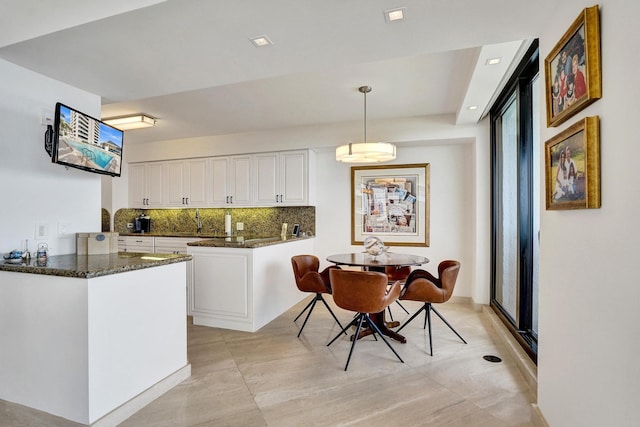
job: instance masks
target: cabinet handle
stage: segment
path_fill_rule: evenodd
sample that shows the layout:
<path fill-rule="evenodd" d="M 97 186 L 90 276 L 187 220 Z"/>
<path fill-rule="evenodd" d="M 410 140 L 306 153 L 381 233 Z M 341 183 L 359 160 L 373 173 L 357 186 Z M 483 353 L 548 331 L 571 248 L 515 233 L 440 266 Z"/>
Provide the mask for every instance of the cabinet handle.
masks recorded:
<path fill-rule="evenodd" d="M 232 205 L 233 203 L 233 196 L 229 196 L 230 202 Z"/>
<path fill-rule="evenodd" d="M 186 201 L 187 206 L 189 203 L 189 198 L 187 197 L 185 199 Z"/>
<path fill-rule="evenodd" d="M 229 196 L 226 196 L 226 202 L 228 205 L 229 201 Z"/>

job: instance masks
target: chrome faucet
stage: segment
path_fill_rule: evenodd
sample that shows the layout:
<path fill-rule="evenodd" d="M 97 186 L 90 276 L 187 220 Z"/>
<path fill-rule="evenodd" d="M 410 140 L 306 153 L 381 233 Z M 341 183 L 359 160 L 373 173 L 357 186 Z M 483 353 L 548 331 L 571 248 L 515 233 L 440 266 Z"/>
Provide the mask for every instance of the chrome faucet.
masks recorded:
<path fill-rule="evenodd" d="M 202 223 L 200 218 L 199 211 L 200 210 L 196 209 L 196 213 L 197 227 L 197 233 L 200 233 L 202 230 Z"/>

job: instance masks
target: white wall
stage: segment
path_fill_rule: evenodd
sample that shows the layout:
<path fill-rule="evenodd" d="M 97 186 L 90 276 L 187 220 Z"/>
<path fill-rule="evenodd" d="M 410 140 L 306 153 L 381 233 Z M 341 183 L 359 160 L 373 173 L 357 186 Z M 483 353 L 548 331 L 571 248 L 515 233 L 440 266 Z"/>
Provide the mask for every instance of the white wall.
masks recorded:
<path fill-rule="evenodd" d="M 23 249 L 25 239 L 29 239 L 31 251 L 36 249 L 35 234 L 36 223 L 48 224 L 48 237 L 46 241 L 52 254 L 75 253 L 75 234 L 69 238 L 58 238 L 58 223 L 67 223 L 69 232 L 100 231 L 101 176 L 74 169 L 67 170 L 63 167 L 52 163 L 43 146 L 45 127 L 40 124 L 43 109 L 53 112 L 58 101 L 96 117 L 100 117 L 100 97 L 53 80 L 0 59 L 0 147 L 2 151 L 0 158 L 0 181 L 2 185 L 0 192 L 0 252 L 5 253 L 15 249 Z"/>
<path fill-rule="evenodd" d="M 545 141 L 585 116 L 600 116 L 602 205 L 601 209 L 566 211 L 545 211 L 543 206 L 541 214 L 540 331 L 538 375 L 538 405 L 547 422 L 554 427 L 593 426 L 636 426 L 640 417 L 640 365 L 637 360 L 640 317 L 640 288 L 636 269 L 640 252 L 637 247 L 640 237 L 637 217 L 640 210 L 640 193 L 637 187 L 640 182 L 640 146 L 635 125 L 638 120 L 640 89 L 637 74 L 640 64 L 635 45 L 640 36 L 638 21 L 640 2 L 620 0 L 601 0 L 602 81 L 603 93 L 602 98 L 557 128 L 547 128 L 543 123 L 541 135 Z M 541 59 L 545 58 L 583 8 L 593 6 L 593 1 L 576 0 L 571 2 L 560 2 L 556 13 L 549 17 L 549 26 L 540 37 Z"/>
<path fill-rule="evenodd" d="M 458 259 L 463 266 L 453 295 L 472 297 L 472 288 L 474 248 L 472 243 L 475 232 L 473 201 L 474 196 L 473 177 L 473 145 L 469 143 L 449 143 L 443 142 L 442 145 L 427 145 L 407 146 L 398 149 L 398 158 L 390 164 L 430 163 L 430 246 L 426 248 L 412 247 L 390 247 L 392 252 L 416 254 L 425 256 L 431 261 L 422 267 L 435 273 L 439 262 L 445 259 Z M 334 149 L 326 149 L 318 152 L 318 179 L 316 218 L 318 238 L 315 247 L 316 255 L 323 259 L 332 254 L 363 250 L 361 245 L 351 247 L 351 178 L 350 165 L 336 163 Z"/>

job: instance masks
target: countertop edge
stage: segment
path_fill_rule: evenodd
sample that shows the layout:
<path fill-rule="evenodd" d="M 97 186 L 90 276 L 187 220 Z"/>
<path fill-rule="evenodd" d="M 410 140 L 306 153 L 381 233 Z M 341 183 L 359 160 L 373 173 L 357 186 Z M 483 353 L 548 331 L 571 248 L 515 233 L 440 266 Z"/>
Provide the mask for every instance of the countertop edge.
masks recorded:
<path fill-rule="evenodd" d="M 0 271 L 56 276 L 62 277 L 88 279 L 123 273 L 133 271 L 188 261 L 192 259 L 191 255 L 178 254 L 164 255 L 162 259 L 158 259 L 158 254 L 146 253 L 121 252 L 117 254 L 127 254 L 121 258 L 130 259 L 134 262 L 123 265 L 117 265 L 104 260 L 105 265 L 91 268 L 59 268 L 55 266 L 56 262 L 56 256 L 50 258 L 46 266 L 38 266 L 36 260 L 32 259 L 29 264 L 13 264 L 0 262 Z M 72 260 L 72 257 L 88 257 L 100 257 L 105 255 L 78 255 L 73 254 L 57 256 L 61 259 Z M 156 259 L 143 259 L 144 255 Z"/>

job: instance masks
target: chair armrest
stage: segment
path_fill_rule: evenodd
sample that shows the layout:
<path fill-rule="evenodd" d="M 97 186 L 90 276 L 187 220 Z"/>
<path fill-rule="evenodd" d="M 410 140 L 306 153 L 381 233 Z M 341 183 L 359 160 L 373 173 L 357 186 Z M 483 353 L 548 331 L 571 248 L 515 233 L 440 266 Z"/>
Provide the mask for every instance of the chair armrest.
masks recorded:
<path fill-rule="evenodd" d="M 384 298 L 383 301 L 384 308 L 385 308 L 392 303 L 397 300 L 400 294 L 401 290 L 401 282 L 399 281 L 395 281 L 391 286 Z"/>
<path fill-rule="evenodd" d="M 439 280 L 429 273 L 422 270 L 415 270 L 421 272 L 412 277 L 408 278 L 406 283 L 402 290 L 400 297 L 401 300 L 409 300 L 425 302 L 434 302 L 436 303 L 445 301 L 445 290 L 441 288 L 441 284 Z"/>
<path fill-rule="evenodd" d="M 331 293 L 330 272 L 330 270 L 335 269 L 340 269 L 340 267 L 335 265 L 333 265 L 326 268 L 321 272 L 319 273 L 325 285 L 329 292 L 330 293 Z"/>

